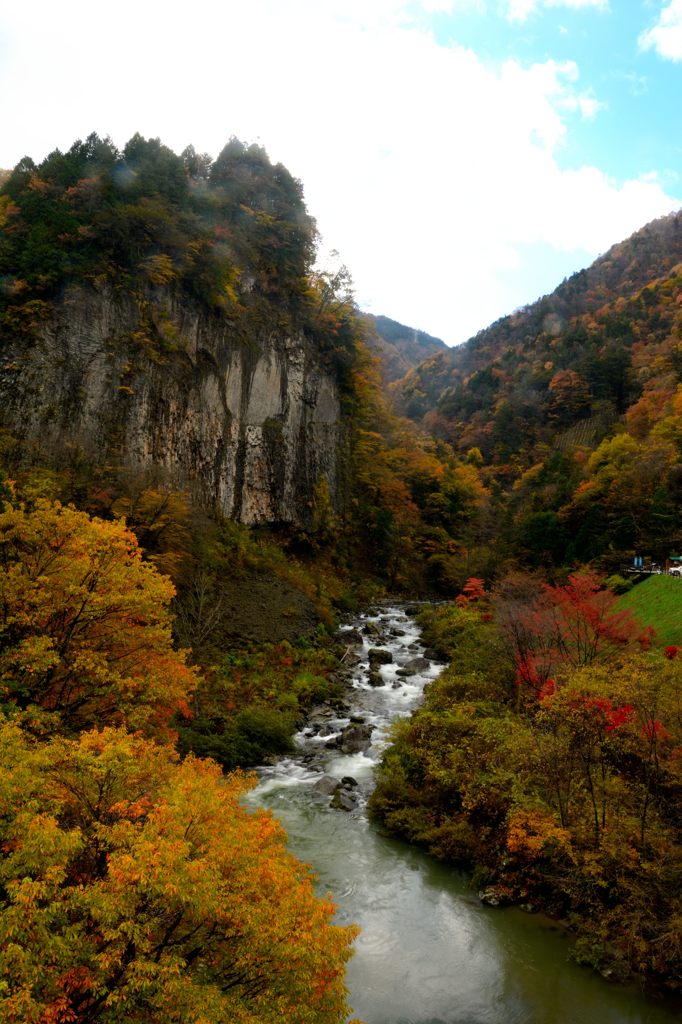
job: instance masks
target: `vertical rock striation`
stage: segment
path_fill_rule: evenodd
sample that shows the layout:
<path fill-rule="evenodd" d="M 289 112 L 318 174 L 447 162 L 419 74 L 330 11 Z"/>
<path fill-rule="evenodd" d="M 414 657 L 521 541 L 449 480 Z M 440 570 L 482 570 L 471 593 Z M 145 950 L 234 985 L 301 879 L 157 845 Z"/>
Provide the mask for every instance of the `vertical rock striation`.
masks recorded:
<path fill-rule="evenodd" d="M 202 505 L 218 508 L 226 516 L 250 525 L 260 522 L 305 523 L 309 517 L 314 484 L 325 476 L 334 502 L 339 503 L 339 465 L 343 436 L 338 385 L 306 337 L 272 326 L 249 327 L 177 302 L 168 291 L 156 291 L 145 298 L 80 287 L 69 289 L 35 339 L 14 339 L 4 348 L 0 370 L 0 424 L 25 443 L 37 443 L 57 460 L 66 447 L 77 448 L 89 460 L 159 477 L 170 486 L 189 490 Z"/>

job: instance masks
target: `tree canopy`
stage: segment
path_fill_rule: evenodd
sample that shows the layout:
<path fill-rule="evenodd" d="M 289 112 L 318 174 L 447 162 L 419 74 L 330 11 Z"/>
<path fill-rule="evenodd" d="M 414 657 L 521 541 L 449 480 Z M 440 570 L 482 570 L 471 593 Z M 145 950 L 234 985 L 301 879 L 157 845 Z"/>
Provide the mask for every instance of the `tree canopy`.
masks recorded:
<path fill-rule="evenodd" d="M 60 728 L 73 732 L 99 724 L 121 724 L 167 736 L 172 715 L 185 708 L 198 679 L 195 671 L 187 665 L 184 655 L 173 648 L 170 603 L 175 591 L 171 581 L 143 559 L 136 538 L 122 520 L 107 522 L 61 504 L 40 500 L 33 509 L 8 505 L 0 515 L 0 689 L 5 702 L 23 707 L 33 704 L 58 715 Z"/>
<path fill-rule="evenodd" d="M 170 285 L 214 309 L 238 311 L 242 304 L 275 299 L 283 311 L 301 310 L 306 278 L 315 255 L 316 228 L 306 209 L 300 184 L 282 164 L 272 165 L 264 149 L 232 138 L 215 162 L 189 147 L 179 156 L 156 139 L 134 135 L 119 152 L 110 140 L 92 135 L 84 142 L 77 140 L 66 153 L 56 150 L 37 165 L 28 157 L 18 164 L 0 190 L 0 328 L 31 330 L 35 322 L 30 314 L 48 315 L 50 302 L 67 284 L 88 282 L 138 290 L 143 286 Z M 48 302 L 48 306 L 25 309 L 28 302 Z"/>
<path fill-rule="evenodd" d="M 215 763 L 188 758 L 180 762 L 170 749 L 117 729 L 92 730 L 73 740 L 57 737 L 46 744 L 35 744 L 12 721 L 1 721 L 0 730 L 0 1018 L 19 1024 L 70 1022 L 197 1024 L 227 1020 L 242 1024 L 341 1024 L 347 1017 L 343 971 L 356 930 L 331 924 L 332 904 L 315 896 L 310 872 L 286 851 L 282 828 L 267 812 L 245 810 L 240 801 L 251 782 L 238 774 L 224 779 Z"/>

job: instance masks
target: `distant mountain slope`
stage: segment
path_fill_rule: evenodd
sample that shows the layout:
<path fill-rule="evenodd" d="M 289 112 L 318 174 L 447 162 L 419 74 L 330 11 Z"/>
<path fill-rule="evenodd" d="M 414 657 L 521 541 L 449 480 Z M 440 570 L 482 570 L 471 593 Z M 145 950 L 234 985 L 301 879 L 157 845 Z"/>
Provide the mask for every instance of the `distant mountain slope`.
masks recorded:
<path fill-rule="evenodd" d="M 526 356 L 539 354 L 540 349 L 551 348 L 552 353 L 563 347 L 561 339 L 569 335 L 568 345 L 575 346 L 573 334 L 577 318 L 596 312 L 615 300 L 630 297 L 652 281 L 666 276 L 682 259 L 682 213 L 678 212 L 651 222 L 626 240 L 613 246 L 587 269 L 579 271 L 563 282 L 553 293 L 498 320 L 463 345 L 436 354 L 414 369 L 395 390 L 394 397 L 399 411 L 419 421 L 428 412 L 439 410 L 448 420 L 453 418 L 447 410 L 447 396 L 463 382 L 481 391 L 481 380 L 471 381 L 472 375 L 502 361 L 514 366 Z M 616 339 L 621 329 L 615 322 L 608 326 L 608 334 Z M 570 356 L 561 360 L 571 364 Z M 529 383 L 524 379 L 522 390 Z"/>
<path fill-rule="evenodd" d="M 430 357 L 391 387 L 396 407 L 480 468 L 481 478 L 492 494 L 494 514 L 479 536 L 494 553 L 493 562 L 547 567 L 590 562 L 612 571 L 635 554 L 650 553 L 657 561 L 682 550 L 682 215 L 677 213 L 653 222 L 560 285 L 554 293 L 498 321 L 464 345 Z"/>
<path fill-rule="evenodd" d="M 367 338 L 367 344 L 373 354 L 379 357 L 381 371 L 384 382 L 388 384 L 405 376 L 408 372 L 430 356 L 448 350 L 443 341 L 424 332 L 404 325 L 385 316 L 375 316 L 367 313 L 367 322 L 370 329 Z"/>

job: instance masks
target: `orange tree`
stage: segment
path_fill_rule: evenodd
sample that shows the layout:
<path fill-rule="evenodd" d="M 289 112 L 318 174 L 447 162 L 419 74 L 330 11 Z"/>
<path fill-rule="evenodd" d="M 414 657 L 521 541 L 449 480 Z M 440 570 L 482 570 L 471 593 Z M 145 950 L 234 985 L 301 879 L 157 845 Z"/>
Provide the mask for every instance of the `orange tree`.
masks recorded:
<path fill-rule="evenodd" d="M 310 871 L 286 851 L 282 827 L 265 811 L 248 812 L 239 801 L 251 782 L 240 774 L 224 778 L 215 763 L 188 758 L 182 763 L 170 749 L 117 729 L 93 730 L 74 740 L 60 737 L 37 745 L 13 721 L 0 722 L 0 1006 L 0 1020 L 24 1024 L 121 1023 L 206 1024 L 225 1020 L 242 1024 L 341 1024 L 348 1016 L 343 974 L 356 929 L 332 924 L 333 904 L 314 895 Z"/>
<path fill-rule="evenodd" d="M 123 522 L 106 522 L 55 502 L 38 501 L 34 509 L 7 506 L 0 516 L 0 693 L 7 703 L 24 707 L 32 704 L 59 715 L 61 728 L 71 732 L 98 724 L 123 724 L 168 735 L 168 721 L 176 711 L 184 709 L 197 680 L 195 672 L 185 664 L 184 655 L 173 649 L 169 604 L 175 592 L 171 582 L 143 559 L 136 539 Z"/>

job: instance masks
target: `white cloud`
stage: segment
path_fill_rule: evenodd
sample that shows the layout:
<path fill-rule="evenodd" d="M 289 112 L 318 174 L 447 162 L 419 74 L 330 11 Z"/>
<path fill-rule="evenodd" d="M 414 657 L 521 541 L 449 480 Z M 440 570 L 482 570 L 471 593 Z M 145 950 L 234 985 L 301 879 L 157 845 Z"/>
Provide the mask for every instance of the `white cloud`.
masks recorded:
<path fill-rule="evenodd" d="M 641 34 L 639 38 L 639 44 L 642 49 L 655 49 L 660 56 L 675 61 L 682 61 L 682 0 L 670 0 L 662 7 L 657 21 L 655 25 Z"/>
<path fill-rule="evenodd" d="M 608 0 L 504 0 L 507 8 L 507 16 L 509 20 L 522 22 L 541 8 L 569 8 L 573 9 L 592 8 L 603 10 L 608 10 Z"/>
<path fill-rule="evenodd" d="M 190 8 L 179 0 L 118 1 L 115 18 L 89 0 L 35 0 L 31 7 L 14 4 L 4 19 L 6 46 L 0 69 L 0 89 L 6 98 L 0 142 L 0 166 L 11 165 L 27 152 L 37 158 L 95 130 L 122 145 L 135 131 L 160 138 L 178 152 L 187 144 L 216 155 L 231 134 L 261 143 L 303 181 L 309 209 L 317 217 L 326 248 L 336 248 L 354 275 L 358 299 L 368 307 L 457 343 L 504 313 L 554 287 L 562 277 L 638 227 L 677 205 L 655 179 L 613 184 L 597 167 L 563 171 L 558 158 L 566 150 L 571 118 L 596 114 L 598 101 L 580 88 L 579 68 L 571 62 L 546 61 L 527 67 L 512 59 L 496 69 L 459 45 L 440 46 L 424 25 L 407 19 L 407 5 L 399 0 L 254 0 L 241 4 L 194 0 Z M 551 260 L 534 261 L 540 251 L 555 254 L 563 269 L 554 279 Z"/>
<path fill-rule="evenodd" d="M 456 6 L 459 6 L 456 0 L 422 0 L 421 6 L 426 14 L 437 13 L 451 13 Z M 478 6 L 477 0 L 471 0 L 472 5 Z"/>
<path fill-rule="evenodd" d="M 543 0 L 545 6 L 550 7 L 560 7 L 576 9 L 585 8 L 595 8 L 601 10 L 607 10 L 609 6 L 608 0 Z"/>
<path fill-rule="evenodd" d="M 596 116 L 598 112 L 606 108 L 606 104 L 598 100 L 592 96 L 584 95 L 580 96 L 576 95 L 570 95 L 561 102 L 562 109 L 569 111 L 578 111 L 585 120 L 592 120 Z"/>
<path fill-rule="evenodd" d="M 537 8 L 538 4 L 537 0 L 507 0 L 507 16 L 510 21 L 515 21 L 524 22 Z"/>
<path fill-rule="evenodd" d="M 626 82 L 630 95 L 637 97 L 643 96 L 647 93 L 649 86 L 646 76 L 633 72 L 619 72 L 614 75 L 614 79 Z"/>

